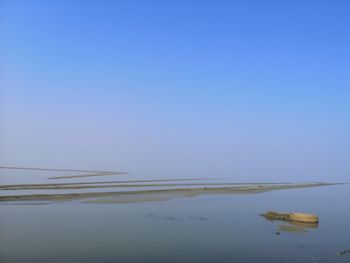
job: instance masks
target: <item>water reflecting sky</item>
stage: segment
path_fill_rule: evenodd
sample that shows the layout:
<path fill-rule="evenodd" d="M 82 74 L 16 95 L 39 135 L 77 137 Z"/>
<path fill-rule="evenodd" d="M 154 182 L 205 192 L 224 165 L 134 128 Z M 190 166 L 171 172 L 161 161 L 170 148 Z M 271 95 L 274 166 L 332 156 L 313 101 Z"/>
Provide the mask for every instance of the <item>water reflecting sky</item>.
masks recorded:
<path fill-rule="evenodd" d="M 144 262 L 148 261 L 157 262 L 211 262 L 215 261 L 226 262 L 311 262 L 310 254 L 319 262 L 348 262 L 350 255 L 336 256 L 337 253 L 349 248 L 348 225 L 350 218 L 350 210 L 346 208 L 346 200 L 350 200 L 350 187 L 340 185 L 306 189 L 283 190 L 251 195 L 233 195 L 203 196 L 192 198 L 180 198 L 168 201 L 130 204 L 83 204 L 74 202 L 37 205 L 1 204 L 0 209 L 1 218 L 0 225 L 0 253 L 2 262 L 62 262 Z M 306 228 L 307 232 L 301 233 L 282 232 L 277 226 L 287 224 L 279 221 L 270 222 L 258 215 L 268 210 L 309 212 L 319 215 L 320 221 L 318 228 Z M 275 231 L 280 231 L 281 235 L 276 235 Z"/>

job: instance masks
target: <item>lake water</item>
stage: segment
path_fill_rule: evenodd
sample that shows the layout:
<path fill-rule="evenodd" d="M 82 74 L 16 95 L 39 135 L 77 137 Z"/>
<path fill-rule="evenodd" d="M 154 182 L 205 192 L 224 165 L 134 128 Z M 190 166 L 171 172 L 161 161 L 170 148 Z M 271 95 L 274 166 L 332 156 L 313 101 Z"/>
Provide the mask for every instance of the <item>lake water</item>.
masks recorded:
<path fill-rule="evenodd" d="M 42 204 L 27 202 L 0 202 L 0 262 L 69 262 L 224 262 L 350 262 L 350 253 L 340 256 L 336 254 L 350 248 L 350 209 L 348 203 L 350 199 L 350 185 L 335 185 L 301 189 L 280 190 L 256 194 L 245 194 L 203 195 L 191 198 L 176 198 L 168 201 L 122 204 L 98 204 L 82 203 L 77 201 Z M 320 219 L 318 227 L 297 229 L 302 231 L 292 232 L 284 231 L 278 225 L 289 225 L 280 221 L 270 222 L 259 215 L 269 210 L 280 211 L 308 212 L 317 214 Z"/>

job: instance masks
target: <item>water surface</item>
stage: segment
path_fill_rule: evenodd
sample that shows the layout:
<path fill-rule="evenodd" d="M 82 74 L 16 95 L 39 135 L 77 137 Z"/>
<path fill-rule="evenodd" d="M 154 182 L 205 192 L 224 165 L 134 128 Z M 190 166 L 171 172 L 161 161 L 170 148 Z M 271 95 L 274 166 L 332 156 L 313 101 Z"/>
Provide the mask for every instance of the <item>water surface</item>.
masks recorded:
<path fill-rule="evenodd" d="M 350 240 L 348 226 L 350 219 L 350 211 L 346 203 L 350 198 L 350 188 L 347 184 L 300 189 L 282 190 L 256 194 L 232 195 L 203 195 L 191 198 L 179 197 L 168 201 L 121 204 L 94 204 L 75 201 L 51 203 L 39 202 L 4 202 L 0 204 L 0 262 L 350 262 L 350 253 L 337 257 L 337 253 L 350 248 Z M 305 228 L 306 231 L 284 232 L 280 226 L 288 223 L 267 221 L 259 215 L 269 210 L 310 212 L 319 215 L 320 222 L 317 228 Z"/>

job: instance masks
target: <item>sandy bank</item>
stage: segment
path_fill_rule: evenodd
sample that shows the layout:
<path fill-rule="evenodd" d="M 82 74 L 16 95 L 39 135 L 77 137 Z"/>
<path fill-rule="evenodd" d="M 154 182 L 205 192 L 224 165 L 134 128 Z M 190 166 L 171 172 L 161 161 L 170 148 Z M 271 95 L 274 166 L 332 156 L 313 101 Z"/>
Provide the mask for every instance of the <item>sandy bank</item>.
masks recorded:
<path fill-rule="evenodd" d="M 276 190 L 291 189 L 315 187 L 330 185 L 329 183 L 306 183 L 304 184 L 262 185 L 247 185 L 241 186 L 219 187 L 212 186 L 208 187 L 171 189 L 143 190 L 120 192 L 100 192 L 78 193 L 56 194 L 42 194 L 22 195 L 0 196 L 0 202 L 9 201 L 44 201 L 68 201 L 82 199 L 87 199 L 83 201 L 91 203 L 126 203 L 137 202 L 158 201 L 167 200 L 179 197 L 193 197 L 206 194 L 253 194 Z"/>

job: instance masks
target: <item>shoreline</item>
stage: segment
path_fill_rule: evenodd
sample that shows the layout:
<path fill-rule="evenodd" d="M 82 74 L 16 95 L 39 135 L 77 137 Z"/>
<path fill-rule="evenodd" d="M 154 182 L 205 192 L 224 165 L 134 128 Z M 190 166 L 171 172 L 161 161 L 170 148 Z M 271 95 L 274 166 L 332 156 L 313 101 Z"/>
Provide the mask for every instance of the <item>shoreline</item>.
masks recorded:
<path fill-rule="evenodd" d="M 277 183 L 167 183 L 161 184 L 157 183 L 149 184 L 135 184 L 138 181 L 130 181 L 134 183 L 132 184 L 119 182 L 121 183 L 111 184 L 98 182 L 80 183 L 52 184 L 24 185 L 26 184 L 18 185 L 4 185 L 0 186 L 0 190 L 4 191 L 13 190 L 11 191 L 18 190 L 65 190 L 69 189 L 73 190 L 78 189 L 85 189 L 108 188 L 119 188 L 156 187 L 163 187 L 186 186 L 254 186 L 261 185 L 265 186 L 274 185 L 296 185 L 292 183 L 279 184 Z M 173 180 L 176 181 L 182 181 L 180 180 Z M 147 182 L 153 182 L 151 181 L 144 181 Z M 155 179 L 154 182 L 158 182 Z"/>
<path fill-rule="evenodd" d="M 0 196 L 0 202 L 21 201 L 69 201 L 95 198 L 97 200 L 87 200 L 87 203 L 128 203 L 135 202 L 158 201 L 167 200 L 179 197 L 193 197 L 206 194 L 254 194 L 277 190 L 295 189 L 315 187 L 337 185 L 332 183 L 323 183 L 318 183 L 290 184 L 268 185 L 259 185 L 261 184 L 254 185 L 223 187 L 210 187 L 190 188 L 168 189 L 146 190 L 142 190 L 119 192 L 100 192 L 78 193 L 52 194 L 42 194 L 20 195 Z"/>

